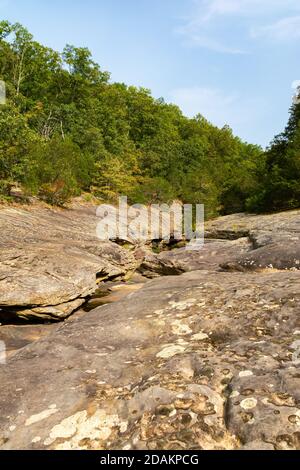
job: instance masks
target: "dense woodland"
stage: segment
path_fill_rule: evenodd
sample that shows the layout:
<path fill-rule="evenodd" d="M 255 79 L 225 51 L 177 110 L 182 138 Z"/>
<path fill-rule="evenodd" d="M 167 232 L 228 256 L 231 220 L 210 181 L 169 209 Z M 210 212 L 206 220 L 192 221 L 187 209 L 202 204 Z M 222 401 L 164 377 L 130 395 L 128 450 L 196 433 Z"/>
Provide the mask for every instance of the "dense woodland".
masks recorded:
<path fill-rule="evenodd" d="M 20 186 L 25 196 L 35 195 L 48 203 L 62 205 L 72 197 L 83 193 L 93 195 L 105 201 L 115 201 L 119 195 L 128 195 L 131 202 L 169 202 L 175 199 L 190 203 L 205 203 L 207 217 L 247 210 L 261 212 L 300 207 L 300 104 L 292 107 L 290 120 L 285 131 L 275 138 L 267 152 L 258 146 L 246 143 L 235 137 L 229 127 L 219 129 L 210 123 L 200 114 L 193 119 L 186 118 L 177 106 L 166 104 L 163 99 L 154 99 L 149 90 L 111 82 L 109 73 L 105 72 L 94 62 L 88 49 L 68 45 L 59 53 L 36 42 L 28 31 L 19 24 L 0 22 L 0 80 L 6 81 L 7 103 L 0 106 L 0 199 L 11 200 L 13 187 Z"/>

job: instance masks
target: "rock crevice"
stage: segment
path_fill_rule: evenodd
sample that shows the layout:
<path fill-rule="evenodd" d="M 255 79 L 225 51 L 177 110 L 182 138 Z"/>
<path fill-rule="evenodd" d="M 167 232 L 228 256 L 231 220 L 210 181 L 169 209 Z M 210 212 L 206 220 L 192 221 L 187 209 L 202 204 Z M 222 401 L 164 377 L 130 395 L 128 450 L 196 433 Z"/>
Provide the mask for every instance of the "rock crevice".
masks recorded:
<path fill-rule="evenodd" d="M 144 274 L 157 276 L 163 263 L 185 273 L 151 280 L 121 300 L 95 309 L 70 321 L 52 327 L 48 335 L 18 351 L 0 366 L 0 449 L 47 449 L 146 450 L 240 449 L 291 450 L 300 448 L 300 376 L 299 372 L 300 340 L 300 270 L 288 261 L 299 233 L 299 211 L 269 216 L 232 216 L 211 222 L 207 230 L 218 239 L 221 232 L 233 232 L 233 220 L 239 233 L 253 232 L 260 247 L 254 250 L 248 239 L 209 241 L 201 252 L 189 252 L 183 249 L 162 253 L 153 257 L 148 253 L 118 252 L 121 267 L 110 257 L 113 275 L 127 267 L 138 265 Z M 258 266 L 240 269 L 241 261 L 256 255 L 259 251 Z M 275 245 L 282 246 L 282 251 L 267 251 Z M 233 265 L 232 270 L 226 271 L 220 265 Z M 274 269 L 276 259 L 282 263 L 281 268 Z M 265 267 L 260 250 L 265 248 Z M 91 276 L 94 280 L 99 264 Z"/>

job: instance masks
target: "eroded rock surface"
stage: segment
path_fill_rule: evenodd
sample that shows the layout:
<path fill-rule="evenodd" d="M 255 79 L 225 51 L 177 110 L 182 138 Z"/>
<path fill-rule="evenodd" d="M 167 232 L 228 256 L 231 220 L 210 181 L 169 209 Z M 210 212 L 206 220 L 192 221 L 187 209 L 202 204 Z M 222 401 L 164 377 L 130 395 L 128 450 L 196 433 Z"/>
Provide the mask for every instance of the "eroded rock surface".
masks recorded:
<path fill-rule="evenodd" d="M 6 350 L 7 357 L 9 357 L 16 353 L 17 351 L 38 340 L 44 337 L 49 335 L 52 330 L 56 327 L 55 324 L 41 325 L 36 324 L 34 325 L 6 325 L 0 327 L 0 341 L 4 342 Z"/>
<path fill-rule="evenodd" d="M 136 268 L 136 260 L 131 252 L 111 242 L 101 242 L 96 235 L 96 228 L 98 220 L 96 216 L 96 208 L 79 206 L 68 210 L 57 210 L 40 207 L 18 208 L 0 208 L 0 321 L 15 316 L 48 320 L 62 319 L 67 317 L 84 303 L 86 298 L 96 290 L 99 281 L 122 276 Z"/>
<path fill-rule="evenodd" d="M 290 270 L 300 270 L 300 211 L 291 211 L 282 213 L 268 215 L 256 216 L 244 214 L 238 214 L 220 218 L 207 224 L 206 231 L 207 237 L 218 237 L 226 239 L 235 239 L 243 236 L 247 236 L 251 242 L 253 249 L 249 252 L 242 253 L 237 253 L 235 259 L 225 260 L 220 260 L 221 267 L 228 270 L 258 270 L 267 269 Z"/>
<path fill-rule="evenodd" d="M 289 270 L 300 270 L 300 241 L 295 242 L 289 241 L 290 242 L 278 243 L 272 243 L 261 248 L 256 249 L 236 258 L 236 259 L 221 263 L 221 267 L 227 270 L 257 270 L 266 269 Z"/>
<path fill-rule="evenodd" d="M 8 349 L 8 362 L 0 366 L 0 449 L 150 449 L 250 449 L 281 450 L 300 449 L 300 273 L 299 269 L 300 211 L 266 216 L 249 216 L 240 214 L 219 219 L 208 224 L 206 233 L 210 238 L 202 251 L 175 250 L 154 255 L 147 246 L 128 251 L 112 243 L 102 244 L 95 238 L 94 215 L 78 208 L 79 224 L 74 213 L 46 212 L 39 214 L 7 208 L 7 213 L 0 212 L 0 218 L 11 221 L 12 226 L 5 225 L 1 242 L 2 263 L 0 280 L 6 313 L 15 307 L 29 315 L 65 316 L 71 302 L 80 302 L 96 285 L 96 278 L 118 277 L 135 268 L 148 277 L 172 275 L 146 282 L 140 277 L 138 290 L 129 288 L 126 299 L 115 291 L 117 301 L 86 313 L 80 312 L 63 324 L 51 326 L 49 331 L 28 330 L 27 337 L 17 329 L 2 329 Z M 21 350 L 16 353 L 11 346 L 19 340 Z M 48 301 L 56 297 L 57 304 Z"/>
<path fill-rule="evenodd" d="M 184 272 L 188 272 L 198 270 L 220 270 L 221 265 L 231 260 L 235 260 L 237 256 L 242 256 L 250 251 L 252 246 L 248 238 L 242 238 L 234 241 L 224 240 L 211 240 L 207 239 L 202 250 L 188 250 L 185 248 L 175 250 L 161 253 L 158 257 L 158 259 L 162 264 L 171 263 Z"/>
<path fill-rule="evenodd" d="M 209 238 L 221 238 L 234 240 L 243 237 L 251 236 L 257 248 L 276 241 L 289 240 L 295 241 L 300 239 L 300 210 L 264 215 L 234 214 L 211 221 L 206 224 L 206 236 Z"/>
<path fill-rule="evenodd" d="M 122 301 L 99 308 L 82 317 L 58 327 L 46 338 L 20 351 L 0 368 L 0 440 L 2 449 L 230 449 L 252 448 L 299 449 L 300 409 L 300 380 L 298 356 L 300 340 L 299 305 L 300 291 L 300 277 L 298 272 L 283 272 L 254 274 L 197 271 L 187 274 L 154 280 Z"/>

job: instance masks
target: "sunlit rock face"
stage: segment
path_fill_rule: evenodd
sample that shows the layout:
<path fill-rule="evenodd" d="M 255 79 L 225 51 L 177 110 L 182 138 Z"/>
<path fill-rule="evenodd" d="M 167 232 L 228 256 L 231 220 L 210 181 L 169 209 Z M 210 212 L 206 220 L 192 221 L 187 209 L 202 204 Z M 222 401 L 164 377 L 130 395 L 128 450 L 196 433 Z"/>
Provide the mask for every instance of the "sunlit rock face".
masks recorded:
<path fill-rule="evenodd" d="M 0 213 L 0 228 L 1 232 L 0 249 L 0 320 L 16 316 L 29 319 L 52 320 L 60 320 L 67 317 L 84 303 L 86 298 L 96 290 L 99 282 L 107 279 L 124 276 L 128 272 L 135 269 L 136 261 L 133 254 L 114 243 L 100 241 L 96 234 L 97 221 L 96 208 L 80 206 L 67 210 L 57 210 L 40 207 L 14 208 L 1 208 Z"/>
<path fill-rule="evenodd" d="M 207 224 L 207 236 L 212 237 L 218 237 L 230 239 L 238 238 L 242 235 L 247 236 L 252 245 L 250 252 L 238 253 L 234 257 L 229 260 L 220 260 L 221 267 L 228 270 L 237 270 L 246 271 L 250 270 L 257 271 L 265 269 L 290 270 L 300 270 L 300 211 L 289 211 L 287 212 L 268 215 L 257 216 L 242 214 L 238 214 L 220 218 Z"/>
<path fill-rule="evenodd" d="M 2 448 L 55 449 L 225 449 L 250 448 L 294 449 L 300 448 L 299 439 L 300 405 L 297 345 L 300 341 L 299 303 L 300 277 L 298 272 L 232 273 L 204 271 L 195 272 L 153 280 L 121 301 L 105 306 L 62 326 L 58 326 L 46 337 L 20 351 L 0 368 L 0 439 Z"/>
<path fill-rule="evenodd" d="M 300 419 L 300 321 L 299 316 L 300 272 L 296 265 L 299 230 L 299 211 L 281 214 L 255 217 L 243 215 L 230 216 L 208 223 L 207 232 L 211 238 L 199 253 L 182 249 L 156 254 L 143 247 L 126 252 L 108 262 L 119 272 L 133 265 L 148 277 L 159 277 L 141 284 L 138 289 L 128 289 L 128 296 L 79 316 L 60 325 L 52 325 L 46 335 L 10 355 L 0 366 L 0 449 L 125 449 L 192 449 L 250 449 L 281 450 L 300 449 L 299 433 Z M 23 261 L 22 267 L 31 276 L 32 268 Z M 96 249 L 89 239 L 89 254 Z M 11 258 L 8 264 L 19 263 Z"/>

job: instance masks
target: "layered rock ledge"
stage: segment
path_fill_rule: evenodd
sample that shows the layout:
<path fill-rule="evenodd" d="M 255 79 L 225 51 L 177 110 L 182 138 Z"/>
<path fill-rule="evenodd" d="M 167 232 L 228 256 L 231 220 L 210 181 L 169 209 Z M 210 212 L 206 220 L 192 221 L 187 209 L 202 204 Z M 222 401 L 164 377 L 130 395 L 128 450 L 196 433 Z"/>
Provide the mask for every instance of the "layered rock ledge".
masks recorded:
<path fill-rule="evenodd" d="M 165 449 L 246 449 L 287 450 L 300 449 L 300 307 L 300 273 L 298 261 L 298 250 L 300 231 L 300 211 L 268 216 L 234 215 L 208 223 L 207 234 L 211 239 L 199 253 L 182 249 L 155 255 L 143 248 L 134 253 L 125 251 L 128 264 L 120 257 L 123 263 L 120 269 L 116 259 L 98 257 L 107 276 L 107 263 L 115 274 L 133 265 L 149 277 L 170 273 L 179 274 L 151 280 L 121 300 L 98 308 L 64 323 L 52 326 L 46 336 L 11 355 L 5 364 L 0 365 L 0 449 L 96 449 Z M 34 270 L 24 262 L 22 268 L 35 283 Z M 94 247 L 89 234 L 89 242 L 83 245 Z M 62 232 L 58 229 L 57 246 Z M 11 289 L 19 288 L 16 281 Z M 40 246 L 50 242 L 48 237 Z M 6 252 L 9 236 L 4 246 Z M 76 234 L 74 243 L 78 249 Z M 25 241 L 34 247 L 34 242 Z"/>
<path fill-rule="evenodd" d="M 296 270 L 300 270 L 300 211 L 290 211 L 288 212 L 259 216 L 243 214 L 238 214 L 225 217 L 218 219 L 207 224 L 206 231 L 206 237 L 216 238 L 235 239 L 242 237 L 248 237 L 252 244 L 253 248 L 250 253 L 245 253 L 241 256 L 237 256 L 234 260 L 221 263 L 223 269 L 242 270 L 254 270 L 269 269 L 288 270 L 292 269 Z"/>
<path fill-rule="evenodd" d="M 96 235 L 97 220 L 95 207 L 78 206 L 68 210 L 55 210 L 44 207 L 0 208 L 0 320 L 9 319 L 15 316 L 31 319 L 57 320 L 66 318 L 84 303 L 87 297 L 93 293 L 101 281 L 125 276 L 136 268 L 136 261 L 133 253 L 111 242 L 101 242 Z"/>

